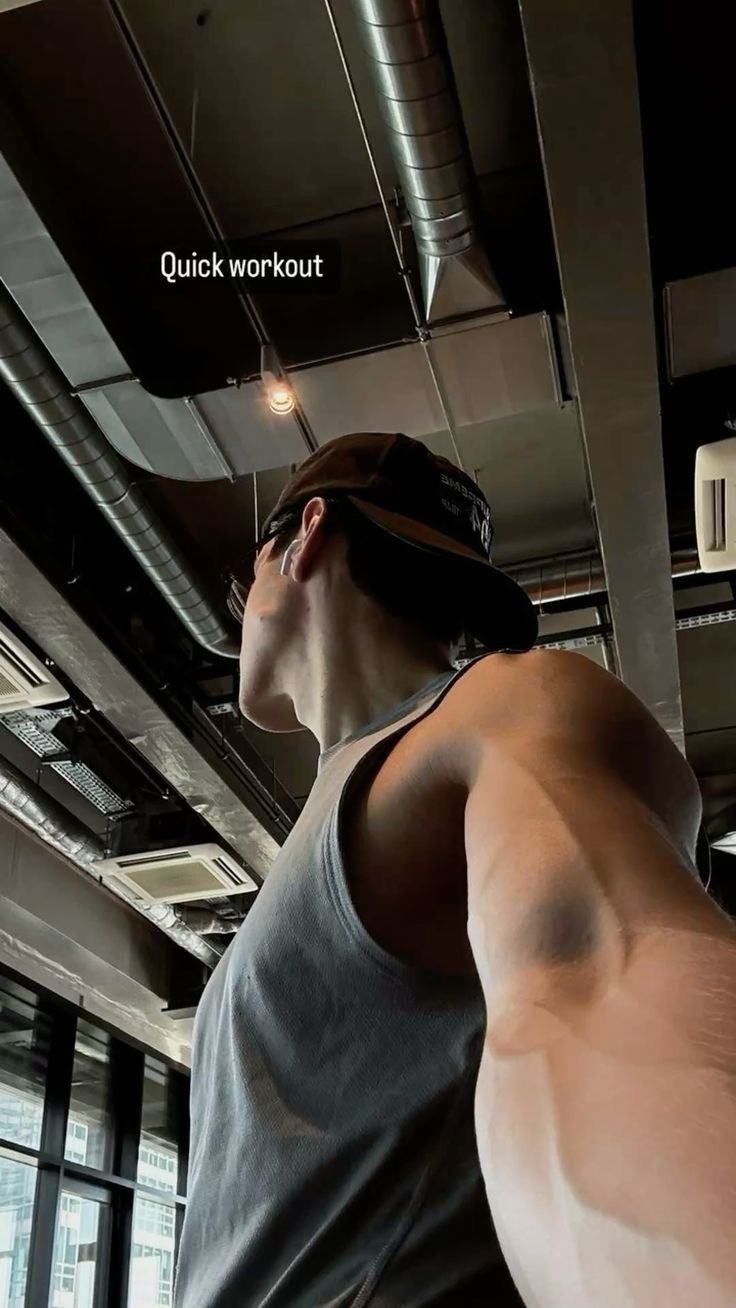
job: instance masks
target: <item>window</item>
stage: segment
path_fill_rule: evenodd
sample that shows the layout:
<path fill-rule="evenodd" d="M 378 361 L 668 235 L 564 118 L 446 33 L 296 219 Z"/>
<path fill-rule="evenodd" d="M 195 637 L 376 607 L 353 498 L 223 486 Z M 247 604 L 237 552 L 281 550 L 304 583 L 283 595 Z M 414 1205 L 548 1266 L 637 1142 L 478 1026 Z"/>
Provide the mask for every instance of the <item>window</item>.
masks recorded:
<path fill-rule="evenodd" d="M 47 1016 L 39 1012 L 35 995 L 0 976 L 0 1139 L 37 1149 L 40 1143 L 50 1036 L 50 1022 Z"/>
<path fill-rule="evenodd" d="M 188 1083 L 181 1071 L 100 1026 L 53 996 L 36 994 L 17 978 L 0 974 L 0 1308 L 134 1308 L 173 1308 L 174 1271 L 185 1189 Z"/>
<path fill-rule="evenodd" d="M 110 1101 L 110 1036 L 81 1018 L 77 1024 L 70 1105 L 64 1158 L 101 1170 L 107 1170 L 111 1159 L 112 1139 Z"/>
<path fill-rule="evenodd" d="M 172 1194 L 177 1193 L 179 1132 L 177 1126 L 179 1114 L 173 1079 L 167 1065 L 147 1055 L 145 1064 L 142 1122 L 137 1177 L 140 1184 Z"/>
<path fill-rule="evenodd" d="M 0 1156 L 0 1308 L 24 1308 L 36 1184 L 36 1168 L 27 1163 Z"/>
<path fill-rule="evenodd" d="M 131 1265 L 131 1284 L 128 1308 L 171 1308 L 173 1301 L 173 1285 L 175 1238 L 175 1209 L 163 1203 L 139 1196 L 135 1201 L 133 1224 L 133 1241 Z"/>
<path fill-rule="evenodd" d="M 94 1308 L 96 1295 L 99 1300 L 101 1275 L 105 1268 L 106 1238 L 108 1230 L 106 1207 L 101 1202 L 64 1189 L 60 1196 L 55 1242 L 51 1292 L 48 1308 Z"/>

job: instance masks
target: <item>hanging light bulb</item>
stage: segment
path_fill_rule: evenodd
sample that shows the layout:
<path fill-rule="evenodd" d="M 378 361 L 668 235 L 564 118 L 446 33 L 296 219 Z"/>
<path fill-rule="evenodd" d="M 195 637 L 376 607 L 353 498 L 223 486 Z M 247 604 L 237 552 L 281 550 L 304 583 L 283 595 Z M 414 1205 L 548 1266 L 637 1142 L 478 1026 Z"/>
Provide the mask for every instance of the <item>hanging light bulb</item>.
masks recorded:
<path fill-rule="evenodd" d="M 290 388 L 283 383 L 277 382 L 267 386 L 267 396 L 270 410 L 275 414 L 281 415 L 291 413 L 295 406 L 295 397 Z"/>
<path fill-rule="evenodd" d="M 269 407 L 274 414 L 285 415 L 293 412 L 296 402 L 294 392 L 283 377 L 282 371 L 274 350 L 270 344 L 262 345 L 261 354 L 261 375 L 264 386 Z"/>

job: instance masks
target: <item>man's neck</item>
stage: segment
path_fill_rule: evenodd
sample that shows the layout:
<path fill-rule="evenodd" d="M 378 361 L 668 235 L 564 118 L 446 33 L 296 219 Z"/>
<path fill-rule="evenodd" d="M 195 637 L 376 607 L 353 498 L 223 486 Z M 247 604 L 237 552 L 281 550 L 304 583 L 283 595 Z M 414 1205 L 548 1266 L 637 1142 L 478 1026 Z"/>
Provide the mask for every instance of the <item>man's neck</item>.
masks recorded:
<path fill-rule="evenodd" d="M 317 626 L 308 634 L 306 659 L 294 676 L 293 699 L 298 718 L 318 740 L 322 752 L 388 714 L 443 673 L 452 671 L 449 654 L 440 647 L 417 642 L 390 616 L 376 611 L 376 606 L 367 601 L 357 613 L 344 615 L 344 620 L 327 627 Z"/>

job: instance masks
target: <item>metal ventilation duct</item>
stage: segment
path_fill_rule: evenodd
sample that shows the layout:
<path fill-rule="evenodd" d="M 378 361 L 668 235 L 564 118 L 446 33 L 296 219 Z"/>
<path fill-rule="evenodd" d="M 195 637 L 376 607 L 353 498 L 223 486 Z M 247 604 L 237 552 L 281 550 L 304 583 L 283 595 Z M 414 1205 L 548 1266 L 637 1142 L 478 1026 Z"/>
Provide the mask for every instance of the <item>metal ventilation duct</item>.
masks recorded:
<path fill-rule="evenodd" d="M 3 759 L 0 763 L 0 808 L 81 869 L 97 878 L 94 865 L 105 854 L 102 844 L 69 817 L 60 806 L 33 785 L 16 769 Z M 214 967 L 219 959 L 219 951 L 211 948 L 197 933 L 184 923 L 174 909 L 168 905 L 146 905 L 125 894 L 116 886 L 114 892 L 162 930 L 180 946 L 210 967 Z"/>
<path fill-rule="evenodd" d="M 598 551 L 584 551 L 540 560 L 534 563 L 507 567 L 503 569 L 522 586 L 534 604 L 542 605 L 579 597 L 604 595 L 607 589 L 606 578 L 602 559 Z M 673 551 L 671 559 L 671 577 L 695 575 L 701 571 L 697 550 L 684 549 Z"/>
<path fill-rule="evenodd" d="M 130 375 L 128 364 L 8 165 L 0 155 L 0 210 L 8 219 L 0 231 L 0 277 L 38 338 L 112 447 L 128 462 L 157 474 L 187 481 L 206 481 L 242 475 L 301 462 L 305 454 L 304 438 L 294 421 L 270 414 L 260 380 L 181 398 L 165 399 L 150 393 Z M 535 314 L 515 319 L 495 314 L 434 328 L 431 353 L 457 427 L 562 403 L 556 359 L 547 314 Z M 344 358 L 316 362 L 291 373 L 292 384 L 321 442 L 349 430 L 401 430 L 422 440 L 444 428 L 446 416 L 428 377 L 423 345 L 417 341 Z"/>
<path fill-rule="evenodd" d="M 379 94 L 393 154 L 416 239 L 427 319 L 436 320 L 476 311 L 502 308 L 504 301 L 478 237 L 471 166 L 459 104 L 449 64 L 436 0 L 354 0 Z"/>
<path fill-rule="evenodd" d="M 5 287 L 0 284 L 0 375 L 120 536 L 193 637 L 201 645 L 215 653 L 237 658 L 238 646 L 205 595 L 177 547 L 149 507 L 139 487 L 132 480 L 125 465 L 105 439 L 80 401 L 69 393 L 65 379 L 23 317 Z"/>

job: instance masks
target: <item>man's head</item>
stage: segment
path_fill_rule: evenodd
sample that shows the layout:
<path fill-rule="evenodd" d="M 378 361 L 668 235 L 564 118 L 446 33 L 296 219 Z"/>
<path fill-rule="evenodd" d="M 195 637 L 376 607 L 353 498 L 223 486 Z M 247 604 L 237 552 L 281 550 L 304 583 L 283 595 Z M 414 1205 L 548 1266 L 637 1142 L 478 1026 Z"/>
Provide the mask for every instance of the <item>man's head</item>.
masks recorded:
<path fill-rule="evenodd" d="M 411 649 L 448 660 L 452 649 L 465 633 L 473 635 L 488 649 L 526 649 L 535 641 L 537 617 L 524 592 L 490 564 L 491 525 L 489 505 L 473 481 L 444 459 L 435 456 L 419 442 L 399 434 L 353 434 L 328 443 L 305 461 L 290 480 L 266 523 L 245 608 L 241 660 L 241 706 L 247 717 L 270 730 L 296 729 L 289 687 L 297 670 L 310 660 L 308 641 L 333 638 L 349 609 L 355 619 L 373 626 L 382 622 L 393 639 Z"/>

